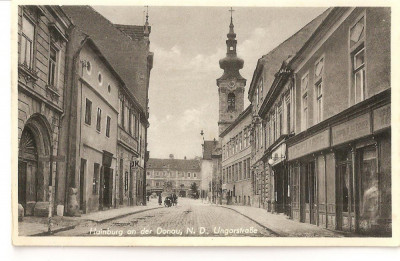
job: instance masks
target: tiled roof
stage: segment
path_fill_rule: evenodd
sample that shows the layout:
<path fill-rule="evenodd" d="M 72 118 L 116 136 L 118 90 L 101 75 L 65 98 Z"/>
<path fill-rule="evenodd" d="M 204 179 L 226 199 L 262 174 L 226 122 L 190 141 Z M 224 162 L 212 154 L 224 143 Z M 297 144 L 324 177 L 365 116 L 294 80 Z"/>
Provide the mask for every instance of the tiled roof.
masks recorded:
<path fill-rule="evenodd" d="M 146 167 L 149 169 L 160 169 L 184 171 L 200 171 L 200 162 L 199 160 L 177 159 L 166 159 L 150 158 L 147 162 Z"/>
<path fill-rule="evenodd" d="M 126 34 L 132 39 L 135 40 L 139 40 L 144 38 L 144 26 L 132 25 L 126 25 L 118 24 L 114 24 L 114 26 Z M 149 26 L 149 32 L 151 32 L 151 26 Z"/>
<path fill-rule="evenodd" d="M 216 144 L 217 143 L 212 140 L 210 141 L 204 141 L 203 159 L 207 160 L 211 160 L 212 159 L 212 155 L 214 148 Z"/>
<path fill-rule="evenodd" d="M 146 110 L 147 104 L 147 92 L 146 88 L 140 88 L 136 78 L 137 74 L 136 66 L 134 62 L 139 51 L 139 49 L 134 41 L 125 33 L 120 30 L 113 24 L 103 16 L 89 6 L 79 6 L 61 6 L 66 15 L 72 20 L 73 24 L 89 36 L 96 44 L 105 57 L 121 77 L 144 111 Z"/>
<path fill-rule="evenodd" d="M 297 32 L 290 37 L 267 54 L 261 57 L 258 61 L 256 69 L 255 69 L 249 91 L 249 100 L 254 92 L 256 81 L 256 77 L 259 70 L 263 69 L 263 75 L 264 89 L 266 94 L 267 92 L 273 82 L 275 77 L 275 73 L 279 71 L 283 62 L 288 60 L 289 57 L 293 57 L 300 49 L 326 17 L 332 9 L 329 8 L 302 28 Z"/>

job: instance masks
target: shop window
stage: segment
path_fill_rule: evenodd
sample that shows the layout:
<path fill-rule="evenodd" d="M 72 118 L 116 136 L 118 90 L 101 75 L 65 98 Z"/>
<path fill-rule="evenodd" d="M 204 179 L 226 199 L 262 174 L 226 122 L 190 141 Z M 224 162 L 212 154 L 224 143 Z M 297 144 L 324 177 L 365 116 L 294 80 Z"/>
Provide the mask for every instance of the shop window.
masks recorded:
<path fill-rule="evenodd" d="M 360 205 L 360 229 L 365 230 L 370 229 L 371 225 L 377 222 L 377 219 L 379 215 L 379 182 L 377 170 L 376 148 L 373 146 L 362 149 L 361 170 L 361 196 L 362 194 Z"/>
<path fill-rule="evenodd" d="M 23 16 L 22 19 L 22 30 L 20 48 L 20 63 L 22 64 L 26 67 L 30 69 L 32 69 L 33 63 L 33 47 L 34 39 L 35 27 L 34 25 L 27 17 Z"/>
<path fill-rule="evenodd" d="M 92 106 L 92 102 L 88 99 L 86 97 L 85 113 L 85 123 L 89 125 L 91 125 L 91 120 Z"/>

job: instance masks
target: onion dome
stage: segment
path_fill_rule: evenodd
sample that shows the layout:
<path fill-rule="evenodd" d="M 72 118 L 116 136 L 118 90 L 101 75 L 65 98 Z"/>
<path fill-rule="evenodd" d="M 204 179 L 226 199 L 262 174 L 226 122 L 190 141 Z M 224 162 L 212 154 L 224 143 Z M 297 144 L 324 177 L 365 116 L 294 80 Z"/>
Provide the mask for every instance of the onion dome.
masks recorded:
<path fill-rule="evenodd" d="M 226 46 L 227 44 L 227 52 L 226 57 L 223 58 L 219 60 L 219 62 L 220 68 L 224 70 L 224 74 L 219 78 L 220 80 L 229 78 L 230 77 L 237 77 L 235 78 L 240 79 L 244 78 L 240 75 L 239 70 L 243 68 L 244 63 L 243 59 L 237 57 L 236 48 L 237 44 L 236 35 L 234 31 L 233 19 L 231 14 L 231 22 L 229 28 L 229 32 L 227 35 Z M 231 12 L 233 11 L 232 9 Z"/>

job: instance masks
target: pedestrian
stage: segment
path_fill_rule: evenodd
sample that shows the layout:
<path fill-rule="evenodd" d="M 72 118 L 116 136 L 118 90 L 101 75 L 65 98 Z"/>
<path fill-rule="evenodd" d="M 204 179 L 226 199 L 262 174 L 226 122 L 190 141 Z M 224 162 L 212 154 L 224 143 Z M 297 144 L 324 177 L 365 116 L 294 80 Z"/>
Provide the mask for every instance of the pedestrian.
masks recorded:
<path fill-rule="evenodd" d="M 158 200 L 159 205 L 162 205 L 162 197 L 160 192 Z"/>

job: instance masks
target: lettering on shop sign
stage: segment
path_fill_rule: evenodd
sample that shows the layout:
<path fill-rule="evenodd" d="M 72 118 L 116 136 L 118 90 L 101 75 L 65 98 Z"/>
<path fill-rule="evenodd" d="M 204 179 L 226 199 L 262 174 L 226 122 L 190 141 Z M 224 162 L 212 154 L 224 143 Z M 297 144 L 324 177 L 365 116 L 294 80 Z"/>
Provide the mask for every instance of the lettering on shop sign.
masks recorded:
<path fill-rule="evenodd" d="M 313 136 L 290 147 L 288 147 L 288 159 L 291 160 L 298 158 L 316 151 L 318 151 L 326 148 L 329 147 L 329 129 L 314 135 Z"/>
<path fill-rule="evenodd" d="M 370 124 L 370 116 L 368 113 L 363 115 L 333 127 L 332 128 L 332 145 L 336 145 L 358 138 L 365 136 L 371 133 Z"/>
<path fill-rule="evenodd" d="M 381 107 L 373 111 L 373 126 L 374 132 L 391 126 L 391 106 L 389 103 L 388 105 Z"/>
<path fill-rule="evenodd" d="M 123 131 L 124 130 L 119 129 L 119 140 L 123 142 L 124 144 L 133 149 L 136 151 L 138 150 L 138 145 L 137 141 L 130 136 L 130 135 Z"/>

